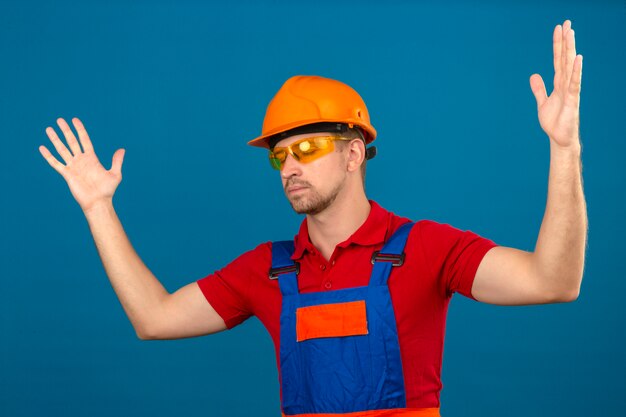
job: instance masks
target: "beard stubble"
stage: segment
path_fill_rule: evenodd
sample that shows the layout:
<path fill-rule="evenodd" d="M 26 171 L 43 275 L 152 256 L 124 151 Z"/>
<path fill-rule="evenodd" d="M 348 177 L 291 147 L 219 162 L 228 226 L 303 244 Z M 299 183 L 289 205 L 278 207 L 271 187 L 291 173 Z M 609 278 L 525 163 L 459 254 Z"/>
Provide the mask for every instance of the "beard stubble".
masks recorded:
<path fill-rule="evenodd" d="M 341 181 L 332 188 L 327 195 L 323 195 L 307 182 L 299 181 L 287 181 L 284 187 L 285 191 L 290 186 L 297 185 L 302 186 L 307 188 L 305 195 L 300 195 L 290 196 L 286 194 L 289 201 L 292 207 L 296 213 L 301 214 L 314 215 L 320 213 L 329 207 L 336 199 L 339 193 L 342 189 L 344 185 L 344 181 Z"/>

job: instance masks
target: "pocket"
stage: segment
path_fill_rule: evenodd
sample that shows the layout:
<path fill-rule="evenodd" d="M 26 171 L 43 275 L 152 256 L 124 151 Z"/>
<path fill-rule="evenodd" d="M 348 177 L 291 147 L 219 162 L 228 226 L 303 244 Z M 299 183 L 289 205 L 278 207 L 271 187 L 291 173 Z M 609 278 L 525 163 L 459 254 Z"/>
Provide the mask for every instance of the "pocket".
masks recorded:
<path fill-rule="evenodd" d="M 296 333 L 297 341 L 300 342 L 309 339 L 327 337 L 336 337 L 368 334 L 366 307 L 365 300 L 349 302 L 317 305 L 297 308 L 296 313 Z"/>
<path fill-rule="evenodd" d="M 306 307 L 301 307 L 296 310 L 296 346 L 301 362 L 301 380 L 298 389 L 301 401 L 306 406 L 297 414 L 318 413 L 340 413 L 348 412 L 346 400 L 361 409 L 366 406 L 375 393 L 375 388 L 372 384 L 371 369 L 372 361 L 365 300 L 317 305 Z"/>

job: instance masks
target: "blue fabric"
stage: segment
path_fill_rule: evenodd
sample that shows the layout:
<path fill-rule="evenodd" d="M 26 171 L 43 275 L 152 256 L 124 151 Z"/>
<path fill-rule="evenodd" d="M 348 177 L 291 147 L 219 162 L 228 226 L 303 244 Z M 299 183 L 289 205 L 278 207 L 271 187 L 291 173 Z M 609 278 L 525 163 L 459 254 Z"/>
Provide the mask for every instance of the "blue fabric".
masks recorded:
<path fill-rule="evenodd" d="M 345 413 L 381 409 L 406 408 L 406 400 L 400 350 L 394 312 L 387 283 L 392 267 L 390 262 L 375 262 L 368 286 L 330 291 L 300 294 L 298 290 L 297 277 L 294 272 L 280 275 L 278 279 L 282 295 L 280 354 L 282 401 L 282 408 L 285 415 L 309 413 Z M 296 333 L 296 312 L 297 308 L 324 304 L 350 302 L 365 299 L 368 330 L 368 335 L 315 338 L 297 342 Z M 401 255 L 413 223 L 407 223 L 399 228 L 383 247 L 380 253 Z M 273 242 L 273 268 L 292 265 L 293 241 Z"/>

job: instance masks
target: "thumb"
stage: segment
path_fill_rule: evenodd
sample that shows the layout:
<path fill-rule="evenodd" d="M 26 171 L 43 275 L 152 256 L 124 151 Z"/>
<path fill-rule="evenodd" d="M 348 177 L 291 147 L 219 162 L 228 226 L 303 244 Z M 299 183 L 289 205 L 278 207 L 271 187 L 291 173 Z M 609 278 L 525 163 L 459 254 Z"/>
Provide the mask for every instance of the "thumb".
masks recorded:
<path fill-rule="evenodd" d="M 121 148 L 123 149 L 118 149 L 114 154 L 112 158 L 112 163 L 111 170 L 116 173 L 120 175 L 121 175 L 121 169 L 125 153 L 125 149 Z"/>
<path fill-rule="evenodd" d="M 545 85 L 542 78 L 539 74 L 533 74 L 530 78 L 530 86 L 533 93 L 537 102 L 537 107 L 541 107 L 547 98 L 546 90 Z"/>

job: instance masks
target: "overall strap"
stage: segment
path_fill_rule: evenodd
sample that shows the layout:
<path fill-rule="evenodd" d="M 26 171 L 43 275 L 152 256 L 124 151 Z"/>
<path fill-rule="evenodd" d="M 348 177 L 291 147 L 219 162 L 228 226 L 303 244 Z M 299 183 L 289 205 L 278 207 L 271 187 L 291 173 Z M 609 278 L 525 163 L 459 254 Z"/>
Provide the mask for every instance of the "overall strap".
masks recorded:
<path fill-rule="evenodd" d="M 272 266 L 269 272 L 269 279 L 278 279 L 280 289 L 283 295 L 297 294 L 298 292 L 297 274 L 299 273 L 299 263 L 294 262 L 291 258 L 294 251 L 294 241 L 278 241 L 276 242 L 272 242 Z"/>
<path fill-rule="evenodd" d="M 408 222 L 399 227 L 393 235 L 388 240 L 380 251 L 376 251 L 372 256 L 371 261 L 373 265 L 372 274 L 370 278 L 370 285 L 380 286 L 381 285 L 387 285 L 387 281 L 391 272 L 392 267 L 400 267 L 404 262 L 405 255 L 404 250 L 408 236 L 415 222 Z"/>

